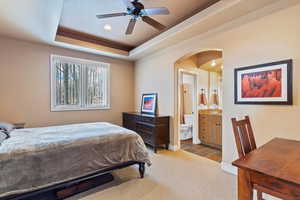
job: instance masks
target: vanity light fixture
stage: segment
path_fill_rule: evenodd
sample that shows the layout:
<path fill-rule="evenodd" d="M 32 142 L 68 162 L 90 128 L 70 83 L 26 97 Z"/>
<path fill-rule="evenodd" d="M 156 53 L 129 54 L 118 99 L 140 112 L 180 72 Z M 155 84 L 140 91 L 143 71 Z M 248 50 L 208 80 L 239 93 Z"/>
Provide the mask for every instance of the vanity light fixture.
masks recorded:
<path fill-rule="evenodd" d="M 212 67 L 215 67 L 217 64 L 215 60 L 213 60 L 211 64 Z"/>
<path fill-rule="evenodd" d="M 112 29 L 111 25 L 107 24 L 105 26 L 104 24 L 104 29 L 108 31 L 112 30 Z"/>

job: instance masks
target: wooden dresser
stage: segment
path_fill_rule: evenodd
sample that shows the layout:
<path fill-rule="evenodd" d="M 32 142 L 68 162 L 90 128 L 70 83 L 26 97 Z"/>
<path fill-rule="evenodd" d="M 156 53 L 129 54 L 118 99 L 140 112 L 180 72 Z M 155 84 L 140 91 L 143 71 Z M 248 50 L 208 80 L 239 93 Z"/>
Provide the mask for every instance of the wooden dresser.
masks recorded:
<path fill-rule="evenodd" d="M 169 140 L 169 123 L 170 117 L 168 116 L 148 115 L 132 112 L 134 113 L 123 113 L 123 126 L 128 129 L 132 130 L 138 133 L 143 139 L 145 143 L 153 148 L 155 153 L 157 152 L 157 148 L 160 147 L 164 147 L 168 150 Z"/>
<path fill-rule="evenodd" d="M 204 111 L 206 112 L 201 111 L 200 113 L 199 111 L 199 138 L 203 144 L 214 147 L 220 149 L 222 148 L 222 114 L 215 111 Z"/>

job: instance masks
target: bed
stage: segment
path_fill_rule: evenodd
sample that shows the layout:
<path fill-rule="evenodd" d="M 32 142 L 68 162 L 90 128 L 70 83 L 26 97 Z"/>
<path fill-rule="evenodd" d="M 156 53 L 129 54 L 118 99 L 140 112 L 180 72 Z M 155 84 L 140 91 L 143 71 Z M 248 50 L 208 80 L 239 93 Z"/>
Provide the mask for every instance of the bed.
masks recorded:
<path fill-rule="evenodd" d="M 145 164 L 152 165 L 148 153 L 144 143 L 140 136 L 133 131 L 108 123 L 102 122 L 100 123 L 89 123 L 26 129 L 17 129 L 10 132 L 10 138 L 3 142 L 0 147 L 0 199 L 13 196 L 17 196 L 26 193 L 43 189 L 69 181 L 78 179 L 101 172 L 105 172 L 110 170 L 130 166 L 128 165 L 139 164 L 141 176 L 143 177 L 144 169 Z"/>

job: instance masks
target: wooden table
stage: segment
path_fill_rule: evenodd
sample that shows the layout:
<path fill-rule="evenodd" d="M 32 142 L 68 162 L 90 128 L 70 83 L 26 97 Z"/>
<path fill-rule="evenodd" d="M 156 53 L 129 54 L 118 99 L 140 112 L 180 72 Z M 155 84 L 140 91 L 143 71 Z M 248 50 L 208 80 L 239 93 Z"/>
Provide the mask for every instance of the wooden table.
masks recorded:
<path fill-rule="evenodd" d="M 267 189 L 267 193 L 285 199 L 296 200 L 300 200 L 300 141 L 275 138 L 259 148 L 249 153 L 245 156 L 233 162 L 234 166 L 238 167 L 238 200 L 253 200 L 253 188 L 263 186 L 264 189 Z"/>

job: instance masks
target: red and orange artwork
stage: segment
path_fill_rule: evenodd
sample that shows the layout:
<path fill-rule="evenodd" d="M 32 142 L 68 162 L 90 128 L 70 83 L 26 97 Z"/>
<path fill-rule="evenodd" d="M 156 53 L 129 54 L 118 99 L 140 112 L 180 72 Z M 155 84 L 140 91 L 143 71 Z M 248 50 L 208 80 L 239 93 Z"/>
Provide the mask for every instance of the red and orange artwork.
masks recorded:
<path fill-rule="evenodd" d="M 269 97 L 267 98 L 274 97 L 282 97 L 282 90 L 281 92 L 282 84 L 282 69 L 275 69 L 277 70 L 272 70 L 256 72 L 243 74 L 241 76 L 241 82 L 242 98 L 260 98 Z"/>

